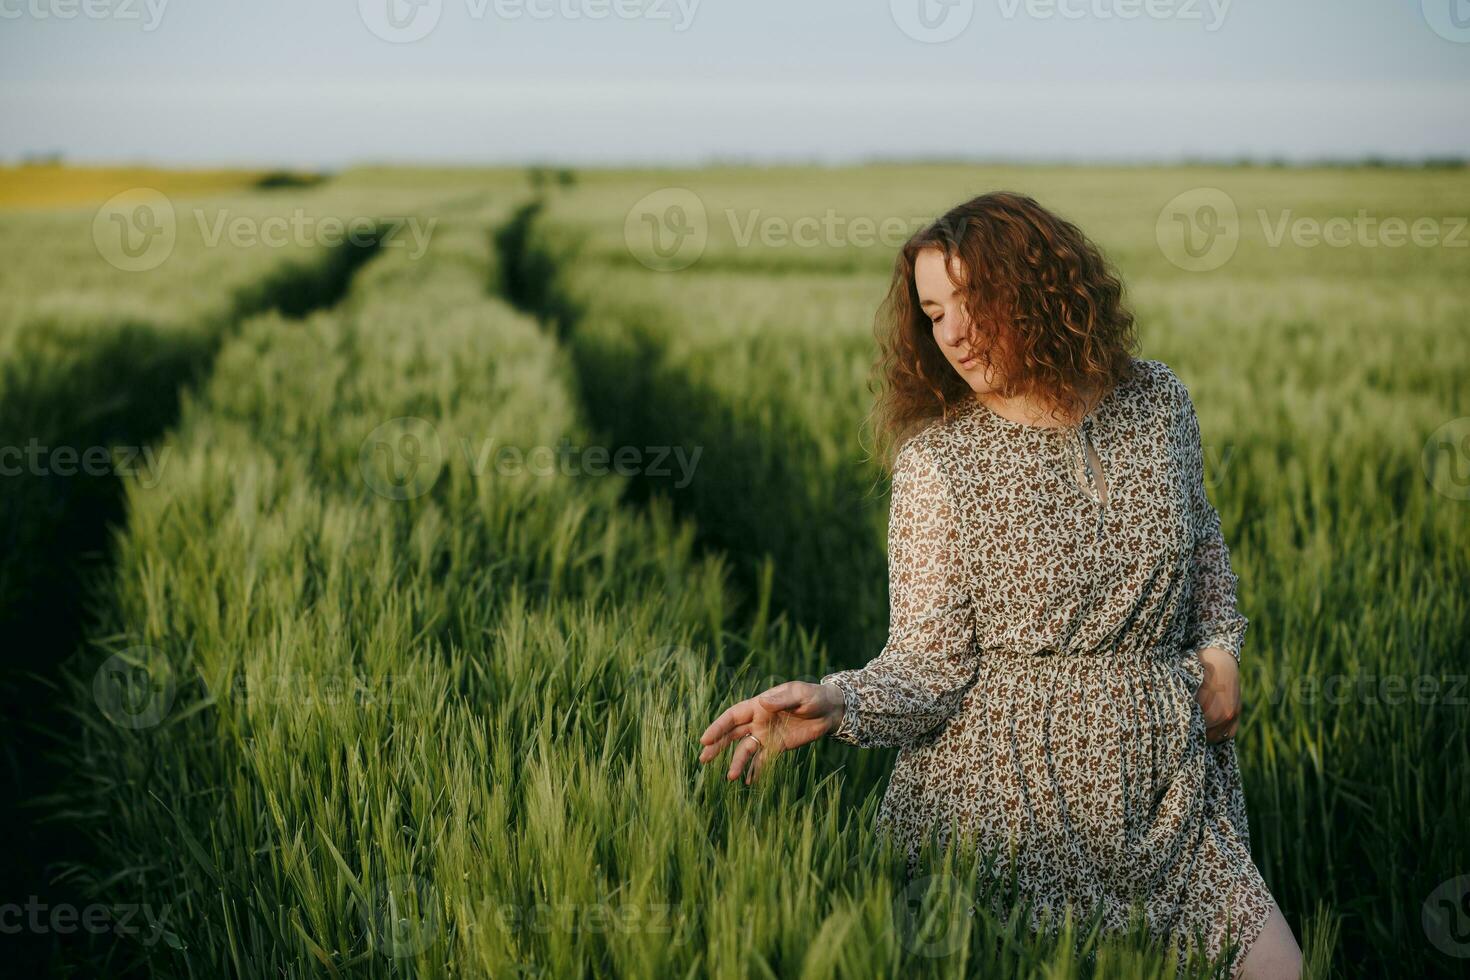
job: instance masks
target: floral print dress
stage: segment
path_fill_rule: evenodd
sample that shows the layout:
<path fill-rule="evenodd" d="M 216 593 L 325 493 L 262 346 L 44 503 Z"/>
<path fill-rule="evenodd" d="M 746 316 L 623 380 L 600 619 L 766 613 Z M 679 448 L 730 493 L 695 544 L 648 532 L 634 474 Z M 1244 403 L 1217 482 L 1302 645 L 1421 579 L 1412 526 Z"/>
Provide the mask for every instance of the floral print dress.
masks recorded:
<path fill-rule="evenodd" d="M 1200 938 L 1211 957 L 1234 944 L 1233 977 L 1271 912 L 1273 900 L 1250 855 L 1248 826 L 1234 739 L 1210 744 L 1195 693 L 1204 676 L 1195 652 L 1212 645 L 1239 656 L 1248 621 L 1236 607 L 1235 581 L 1217 513 L 1206 497 L 1199 427 L 1187 388 L 1163 362 L 1134 358 L 1130 373 L 1077 425 L 1041 428 L 1005 419 L 974 398 L 903 443 L 895 462 L 889 519 L 890 627 L 886 645 L 866 666 L 823 676 L 842 691 L 847 710 L 831 737 L 859 747 L 900 747 L 877 822 L 907 844 L 911 876 L 927 832 L 943 842 L 951 825 L 976 835 L 1033 902 L 1032 928 L 1045 928 L 1043 910 L 1058 919 L 1065 903 L 1084 916 L 1100 908 L 1107 928 L 1123 928 L 1135 900 L 1155 935 L 1172 934 L 1183 950 Z M 1101 489 L 1088 477 L 1088 443 L 1102 464 Z"/>

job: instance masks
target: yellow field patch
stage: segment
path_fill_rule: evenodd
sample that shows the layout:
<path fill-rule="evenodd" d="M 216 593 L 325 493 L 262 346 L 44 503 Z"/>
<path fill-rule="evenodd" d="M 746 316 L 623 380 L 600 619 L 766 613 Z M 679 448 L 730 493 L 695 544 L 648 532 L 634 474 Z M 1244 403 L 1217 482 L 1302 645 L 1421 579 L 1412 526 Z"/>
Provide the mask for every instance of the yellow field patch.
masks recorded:
<path fill-rule="evenodd" d="M 176 170 L 142 167 L 80 167 L 51 164 L 0 167 L 0 209 L 53 209 L 100 203 L 120 192 L 147 186 L 170 196 L 228 192 L 253 186 L 272 171 L 257 170 Z"/>

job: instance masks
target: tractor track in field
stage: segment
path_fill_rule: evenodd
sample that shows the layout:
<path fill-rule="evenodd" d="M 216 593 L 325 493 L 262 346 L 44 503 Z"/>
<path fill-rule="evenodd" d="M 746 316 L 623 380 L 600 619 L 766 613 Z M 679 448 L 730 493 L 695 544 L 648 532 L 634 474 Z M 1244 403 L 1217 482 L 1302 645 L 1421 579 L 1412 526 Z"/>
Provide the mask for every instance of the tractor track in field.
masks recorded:
<path fill-rule="evenodd" d="M 874 507 L 872 487 L 852 477 L 837 478 L 834 491 L 813 498 L 806 473 L 790 459 L 791 447 L 773 442 L 744 408 L 695 379 L 670 359 L 658 332 L 628 318 L 614 337 L 579 329 L 588 315 L 562 280 L 561 265 L 567 260 L 538 238 L 537 225 L 546 201 L 537 197 L 520 206 L 491 236 L 499 261 L 489 289 L 543 324 L 567 352 L 583 413 L 611 446 L 689 446 L 703 451 L 693 482 L 681 488 L 669 479 L 636 475 L 629 486 L 634 501 L 645 504 L 657 493 L 667 496 L 677 514 L 693 519 L 700 547 L 731 557 L 733 578 L 745 598 L 761 595 L 764 576 L 771 576 L 773 605 L 795 623 L 815 629 L 842 662 L 866 660 L 878 649 L 886 623 L 886 556 L 872 536 L 863 508 Z"/>
<path fill-rule="evenodd" d="M 91 588 L 111 567 L 109 540 L 113 528 L 126 518 L 123 476 L 109 468 L 98 476 L 78 470 L 69 475 L 39 471 L 6 475 L 6 506 L 0 513 L 0 632 L 7 655 L 0 667 L 0 696 L 5 704 L 0 729 L 7 808 L 0 823 L 8 842 L 0 869 L 0 903 L 86 907 L 87 898 L 75 885 L 56 877 L 78 858 L 76 840 L 58 823 L 37 820 L 63 789 L 63 768 L 50 759 L 71 736 L 58 682 L 61 667 L 83 643 Z M 59 384 L 28 383 L 25 364 L 4 366 L 15 382 L 4 387 L 2 446 L 23 447 L 32 442 L 53 447 L 133 447 L 147 451 L 178 419 L 182 394 L 207 380 L 221 345 L 250 317 L 273 311 L 295 320 L 340 303 L 359 269 L 378 251 L 380 234 L 359 243 L 345 243 L 309 260 L 288 263 L 258 282 L 237 290 L 225 314 L 200 331 L 163 330 L 143 321 L 114 328 Z M 7 963 L 20 974 L 56 975 L 97 969 L 108 951 L 82 929 L 71 932 L 25 930 L 7 938 Z"/>

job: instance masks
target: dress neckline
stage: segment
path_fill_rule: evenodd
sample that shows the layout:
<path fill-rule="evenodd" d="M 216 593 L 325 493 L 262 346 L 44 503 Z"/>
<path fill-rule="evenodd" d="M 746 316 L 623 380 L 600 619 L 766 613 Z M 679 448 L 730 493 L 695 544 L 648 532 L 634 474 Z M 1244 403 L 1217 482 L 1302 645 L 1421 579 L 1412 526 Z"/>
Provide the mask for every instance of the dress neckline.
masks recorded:
<path fill-rule="evenodd" d="M 971 412 L 1008 431 L 1038 434 L 1042 436 L 1070 436 L 1079 429 L 1088 428 L 1100 416 L 1104 414 L 1118 396 L 1120 389 L 1131 381 L 1138 368 L 1136 359 L 1131 367 L 1130 375 L 1112 387 L 1079 422 L 1061 425 L 1047 426 L 1027 424 L 1001 416 L 973 394 L 966 400 L 971 403 Z"/>

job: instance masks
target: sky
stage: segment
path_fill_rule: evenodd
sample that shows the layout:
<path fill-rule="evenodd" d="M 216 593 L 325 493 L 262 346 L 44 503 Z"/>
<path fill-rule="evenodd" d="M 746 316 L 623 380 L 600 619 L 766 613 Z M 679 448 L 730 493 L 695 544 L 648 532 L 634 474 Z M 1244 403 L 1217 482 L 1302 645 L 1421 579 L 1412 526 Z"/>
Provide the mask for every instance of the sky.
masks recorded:
<path fill-rule="evenodd" d="M 1143 162 L 1183 159 L 1470 156 L 1470 0 L 0 0 L 0 160 L 57 152 L 74 162 L 329 168 L 369 162 L 467 164 L 558 162 L 577 165 L 809 162 L 842 163 L 876 158 Z"/>

